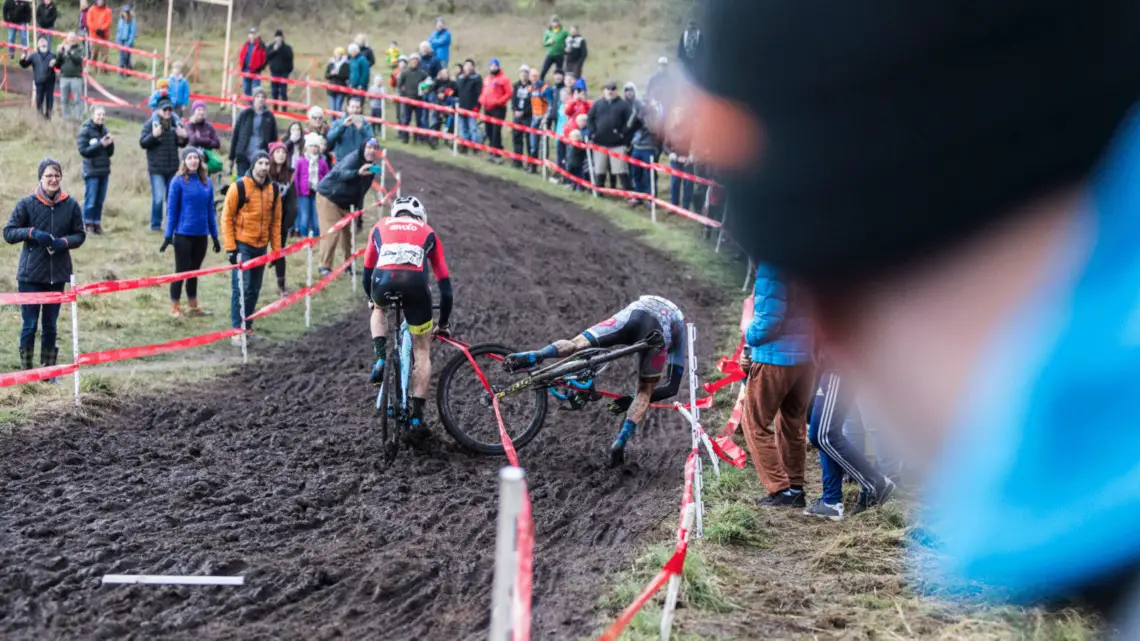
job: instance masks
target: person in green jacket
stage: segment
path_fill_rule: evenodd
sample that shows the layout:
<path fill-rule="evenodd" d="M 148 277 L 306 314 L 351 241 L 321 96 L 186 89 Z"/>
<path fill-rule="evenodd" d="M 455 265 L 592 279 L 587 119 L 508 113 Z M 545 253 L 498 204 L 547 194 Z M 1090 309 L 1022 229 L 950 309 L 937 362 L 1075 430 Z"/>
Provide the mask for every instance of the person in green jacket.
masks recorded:
<path fill-rule="evenodd" d="M 551 18 L 549 27 L 545 32 L 543 38 L 543 45 L 547 54 L 544 60 L 540 75 L 543 82 L 548 71 L 552 67 L 559 71 L 563 70 L 563 65 L 565 53 L 565 44 L 569 33 L 562 27 L 559 17 L 555 14 Z"/>

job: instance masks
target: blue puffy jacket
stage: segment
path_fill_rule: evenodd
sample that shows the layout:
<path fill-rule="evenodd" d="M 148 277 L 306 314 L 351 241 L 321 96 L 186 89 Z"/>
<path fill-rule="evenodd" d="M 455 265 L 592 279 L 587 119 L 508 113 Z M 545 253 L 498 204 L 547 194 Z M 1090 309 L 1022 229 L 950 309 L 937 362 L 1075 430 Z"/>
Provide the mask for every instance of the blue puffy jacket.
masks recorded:
<path fill-rule="evenodd" d="M 171 239 L 175 234 L 185 236 L 207 236 L 217 239 L 218 233 L 215 212 L 215 197 L 212 182 L 209 178 L 204 185 L 196 176 L 191 176 L 188 180 L 183 176 L 176 176 L 170 182 L 167 201 L 168 211 L 166 237 Z"/>
<path fill-rule="evenodd" d="M 813 326 L 805 308 L 805 302 L 798 287 L 790 285 L 781 279 L 771 265 L 761 264 L 757 269 L 754 288 L 754 317 L 746 332 L 746 342 L 752 349 L 752 362 L 781 366 L 790 366 L 812 362 L 813 354 Z"/>
<path fill-rule="evenodd" d="M 450 59 L 450 49 L 452 38 L 451 33 L 446 27 L 435 31 L 430 35 L 428 41 L 433 50 L 434 55 L 442 64 L 446 64 Z"/>

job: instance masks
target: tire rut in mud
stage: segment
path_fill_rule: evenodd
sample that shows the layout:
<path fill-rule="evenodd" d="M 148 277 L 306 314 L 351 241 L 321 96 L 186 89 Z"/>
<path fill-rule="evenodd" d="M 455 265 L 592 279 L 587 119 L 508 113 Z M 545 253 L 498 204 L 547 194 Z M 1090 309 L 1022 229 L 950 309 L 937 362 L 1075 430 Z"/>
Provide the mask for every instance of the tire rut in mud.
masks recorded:
<path fill-rule="evenodd" d="M 467 456 L 445 435 L 430 401 L 428 419 L 440 445 L 435 456 L 402 455 L 388 470 L 379 465 L 372 390 L 366 383 L 372 356 L 364 301 L 341 320 L 288 344 L 270 347 L 250 365 L 209 382 L 183 386 L 161 396 L 127 398 L 125 406 L 94 421 L 65 418 L 57 425 L 38 425 L 0 440 L 0 636 L 7 638 L 292 638 L 476 639 L 486 635 L 493 560 L 498 470 L 505 460 Z M 532 348 L 573 334 L 642 294 L 656 293 L 677 301 L 689 319 L 706 328 L 726 299 L 664 257 L 574 205 L 488 177 L 394 152 L 391 160 L 403 173 L 406 193 L 421 196 L 446 249 L 457 296 L 453 327 L 462 340 Z M 653 411 L 634 441 L 634 462 L 622 471 L 603 469 L 603 455 L 619 423 L 598 402 L 582 413 L 551 408 L 545 429 L 520 455 L 528 474 L 536 525 L 534 627 L 536 638 L 580 638 L 599 624 L 594 608 L 608 573 L 626 567 L 640 542 L 675 513 L 688 436 L 674 412 Z M 242 588 L 99 586 L 103 573 L 176 574 L 245 574 Z M 633 380 L 633 364 L 621 363 L 605 375 L 605 387 L 625 392 Z M 437 344 L 433 350 L 436 372 L 453 352 Z M 699 352 L 711 363 L 711 340 L 702 341 Z"/>

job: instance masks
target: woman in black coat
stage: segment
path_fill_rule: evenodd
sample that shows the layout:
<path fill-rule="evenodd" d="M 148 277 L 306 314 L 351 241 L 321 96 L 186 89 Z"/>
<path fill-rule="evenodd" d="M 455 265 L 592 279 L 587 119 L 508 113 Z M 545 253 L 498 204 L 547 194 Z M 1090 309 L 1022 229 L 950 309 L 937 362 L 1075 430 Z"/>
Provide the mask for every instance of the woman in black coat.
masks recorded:
<path fill-rule="evenodd" d="M 63 292 L 72 274 L 71 251 L 81 246 L 86 239 L 80 205 L 62 190 L 62 166 L 56 161 L 46 157 L 38 166 L 39 184 L 34 194 L 19 200 L 2 232 L 4 239 L 10 244 L 23 243 L 17 274 L 18 292 L 23 293 Z M 22 369 L 32 369 L 37 325 L 42 325 L 41 366 L 48 367 L 58 363 L 57 326 L 60 303 L 22 305 L 22 325 L 19 342 L 19 352 Z"/>

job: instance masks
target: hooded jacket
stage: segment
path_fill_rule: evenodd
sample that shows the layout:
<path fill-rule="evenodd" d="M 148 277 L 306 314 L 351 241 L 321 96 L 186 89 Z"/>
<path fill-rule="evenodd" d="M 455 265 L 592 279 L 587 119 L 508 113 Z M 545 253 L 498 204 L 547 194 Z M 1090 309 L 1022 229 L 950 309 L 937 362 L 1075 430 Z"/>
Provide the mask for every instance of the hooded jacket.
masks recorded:
<path fill-rule="evenodd" d="M 52 203 L 35 194 L 23 198 L 15 206 L 3 231 L 3 238 L 10 244 L 23 243 L 16 275 L 17 281 L 23 282 L 57 284 L 69 282 L 72 271 L 70 250 L 80 247 L 86 239 L 81 208 L 77 202 L 62 191 L 56 203 Z M 47 249 L 32 239 L 32 230 L 44 231 L 67 242 L 68 250 L 49 253 Z"/>
<path fill-rule="evenodd" d="M 367 91 L 371 73 L 371 64 L 368 59 L 363 54 L 359 54 L 349 60 L 349 73 L 348 86 L 352 88 Z"/>
<path fill-rule="evenodd" d="M 100 7 L 93 3 L 90 7 L 87 16 L 87 22 L 90 35 L 101 40 L 110 40 L 112 36 L 111 31 L 114 15 L 110 6 L 105 4 L 104 6 Z"/>
<path fill-rule="evenodd" d="M 512 91 L 511 83 L 505 74 L 501 71 L 491 73 L 484 79 L 478 103 L 487 111 L 504 108 L 511 101 Z"/>
<path fill-rule="evenodd" d="M 241 71 L 256 74 L 260 73 L 267 63 L 267 52 L 263 41 L 259 37 L 252 43 L 246 41 L 240 50 L 238 59 L 241 66 Z"/>
<path fill-rule="evenodd" d="M 338 160 L 331 170 L 318 184 L 317 193 L 323 196 L 342 209 L 347 210 L 353 207 L 362 208 L 365 195 L 371 187 L 373 179 L 373 175 L 361 176 L 357 173 L 365 163 L 363 149 L 359 149 Z"/>
<path fill-rule="evenodd" d="M 81 127 L 77 136 L 78 151 L 82 158 L 82 174 L 84 179 L 91 177 L 107 177 L 111 172 L 111 158 L 114 153 L 114 143 L 104 147 L 100 142 L 109 132 L 105 125 L 96 125 L 93 120 L 87 120 Z"/>
<path fill-rule="evenodd" d="M 347 124 L 347 116 L 335 120 L 327 136 L 327 140 L 337 159 L 346 157 L 354 151 L 359 150 L 370 139 L 374 137 L 374 131 L 371 123 L 365 121 L 358 130 L 354 125 Z"/>
<path fill-rule="evenodd" d="M 120 14 L 116 30 L 116 42 L 121 45 L 133 47 L 137 36 L 137 21 L 131 13 L 131 20 L 125 20 L 121 12 Z"/>
<path fill-rule="evenodd" d="M 442 61 L 450 61 L 450 48 L 452 40 L 452 36 L 450 30 L 445 27 L 433 32 L 430 36 L 428 41 L 436 58 Z"/>
<path fill-rule="evenodd" d="M 239 192 L 236 187 L 228 189 L 223 208 L 221 229 L 224 247 L 227 252 L 236 251 L 238 242 L 254 247 L 260 248 L 270 246 L 275 250 L 279 248 L 282 222 L 282 196 L 272 181 L 268 177 L 264 184 L 259 184 L 250 174 L 243 177 L 246 202 L 239 210 L 238 206 Z"/>
<path fill-rule="evenodd" d="M 55 24 L 58 18 L 58 8 L 54 2 L 49 5 L 41 1 L 37 7 L 35 15 L 38 28 L 51 30 L 55 28 Z"/>
<path fill-rule="evenodd" d="M 754 315 L 745 335 L 747 345 L 752 348 L 752 362 L 780 366 L 790 366 L 810 363 L 813 358 L 813 327 L 806 309 L 806 300 L 799 287 L 784 280 L 770 264 L 761 264 L 757 269 L 754 287 Z"/>
<path fill-rule="evenodd" d="M 580 35 L 576 36 L 568 36 L 565 43 L 566 64 L 572 66 L 579 66 L 584 62 L 588 55 L 588 48 L 585 38 Z"/>
<path fill-rule="evenodd" d="M 216 130 L 208 119 L 198 123 L 188 121 L 184 124 L 188 134 L 188 145 L 207 150 L 216 150 L 221 148 L 220 139 Z"/>
<path fill-rule="evenodd" d="M 170 123 L 162 125 L 162 131 L 158 137 L 153 136 L 152 129 L 153 121 L 161 119 L 159 114 L 154 114 L 143 124 L 140 139 L 140 147 L 146 150 L 148 173 L 157 175 L 172 176 L 178 172 L 180 165 L 179 148 L 186 146 L 188 138 L 181 138 L 177 136 L 176 129 L 182 122 L 176 115 L 172 116 Z"/>

